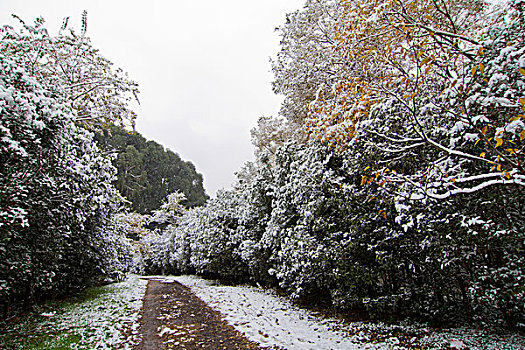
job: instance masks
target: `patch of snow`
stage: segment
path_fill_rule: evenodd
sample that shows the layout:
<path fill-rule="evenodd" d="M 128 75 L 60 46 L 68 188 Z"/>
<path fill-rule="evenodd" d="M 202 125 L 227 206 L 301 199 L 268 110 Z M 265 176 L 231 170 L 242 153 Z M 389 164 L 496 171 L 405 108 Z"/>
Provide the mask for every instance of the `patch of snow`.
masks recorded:
<path fill-rule="evenodd" d="M 281 349 L 297 350 L 314 349 L 322 350 L 337 349 L 392 349 L 391 344 L 358 344 L 359 340 L 340 330 L 340 322 L 333 320 L 324 320 L 317 317 L 310 312 L 296 307 L 288 300 L 262 288 L 224 286 L 193 276 L 176 276 L 171 278 L 188 287 L 200 298 L 211 307 L 225 315 L 225 320 L 252 341 L 256 342 L 263 346 Z"/>
<path fill-rule="evenodd" d="M 454 349 L 465 349 L 466 347 L 466 345 L 460 340 L 455 339 L 451 339 L 450 341 L 449 348 Z"/>
<path fill-rule="evenodd" d="M 59 330 L 65 334 L 77 334 L 80 338 L 80 342 L 71 345 L 73 349 L 113 349 L 117 348 L 124 349 L 130 349 L 140 342 L 139 325 L 139 319 L 147 282 L 135 276 L 130 276 L 125 281 L 106 286 L 103 294 L 96 298 L 70 307 L 63 311 L 46 313 L 40 315 L 47 318 L 38 326 L 43 329 L 49 328 Z M 124 335 L 126 329 L 132 330 L 129 337 Z"/>
<path fill-rule="evenodd" d="M 161 337 L 166 334 L 174 334 L 178 333 L 178 331 L 165 326 L 160 330 L 160 331 L 158 335 Z"/>
<path fill-rule="evenodd" d="M 221 313 L 226 321 L 251 340 L 265 347 L 276 349 L 342 349 L 382 349 L 399 350 L 412 348 L 416 344 L 428 350 L 445 349 L 494 350 L 518 350 L 525 349 L 525 337 L 516 334 L 498 335 L 490 334 L 480 331 L 460 328 L 437 331 L 431 330 L 422 325 L 388 325 L 381 323 L 362 322 L 344 323 L 335 319 L 323 319 L 306 310 L 294 306 L 289 299 L 284 298 L 271 291 L 260 288 L 241 286 L 226 286 L 194 276 L 178 276 L 176 277 L 157 277 L 160 282 L 176 281 L 188 287 L 208 305 Z M 393 335 L 401 330 L 401 337 L 412 334 L 407 348 L 400 342 L 401 338 Z M 382 335 L 382 342 L 375 335 Z"/>
<path fill-rule="evenodd" d="M 55 316 L 56 312 L 50 312 L 48 313 L 41 313 L 40 315 L 43 317 L 51 317 Z"/>

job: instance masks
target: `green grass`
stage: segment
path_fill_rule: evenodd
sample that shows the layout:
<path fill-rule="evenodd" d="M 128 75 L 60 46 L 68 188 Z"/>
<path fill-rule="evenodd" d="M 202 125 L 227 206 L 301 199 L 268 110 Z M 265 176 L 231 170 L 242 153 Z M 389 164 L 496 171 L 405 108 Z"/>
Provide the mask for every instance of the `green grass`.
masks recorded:
<path fill-rule="evenodd" d="M 132 344 L 137 341 L 137 335 L 128 330 L 136 328 L 137 317 L 145 287 L 145 283 L 134 276 L 124 282 L 101 287 L 90 288 L 70 299 L 59 302 L 51 302 L 36 308 L 32 312 L 9 324 L 0 324 L 0 349 L 10 350 L 18 349 L 83 349 L 118 348 L 125 343 Z"/>
<path fill-rule="evenodd" d="M 79 305 L 86 303 L 95 301 L 103 295 L 109 292 L 109 287 L 92 287 L 66 300 L 60 301 L 51 301 L 41 306 L 35 307 L 31 313 L 23 316 L 20 320 L 15 323 L 7 325 L 3 325 L 0 337 L 0 349 L 71 349 L 74 345 L 79 343 L 82 337 L 75 333 L 75 328 L 65 330 L 61 329 L 49 321 L 48 317 L 41 315 L 54 313 L 56 318 L 69 312 Z"/>
<path fill-rule="evenodd" d="M 71 349 L 74 345 L 80 343 L 81 337 L 77 335 L 66 332 L 62 332 L 57 334 L 47 334 L 32 338 L 25 343 L 26 344 L 21 344 L 21 349 L 53 349 L 62 350 Z"/>

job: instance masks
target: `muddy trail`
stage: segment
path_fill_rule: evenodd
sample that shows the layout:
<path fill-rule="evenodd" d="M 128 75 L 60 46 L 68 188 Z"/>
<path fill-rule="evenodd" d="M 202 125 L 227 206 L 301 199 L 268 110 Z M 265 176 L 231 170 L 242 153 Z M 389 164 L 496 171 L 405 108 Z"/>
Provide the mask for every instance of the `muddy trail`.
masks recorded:
<path fill-rule="evenodd" d="M 136 350 L 188 349 L 262 349 L 255 343 L 251 342 L 222 319 L 220 314 L 207 306 L 202 300 L 197 297 L 186 287 L 177 282 L 149 279 L 144 300 L 142 317 L 140 326 L 141 328 L 142 340 Z"/>

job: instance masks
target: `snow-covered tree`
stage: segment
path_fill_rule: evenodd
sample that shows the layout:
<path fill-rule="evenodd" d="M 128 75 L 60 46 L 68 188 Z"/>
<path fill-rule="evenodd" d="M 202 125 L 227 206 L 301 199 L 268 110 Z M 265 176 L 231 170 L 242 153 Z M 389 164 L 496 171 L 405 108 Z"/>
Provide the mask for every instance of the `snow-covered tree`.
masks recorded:
<path fill-rule="evenodd" d="M 168 195 L 163 203 L 160 208 L 154 211 L 151 217 L 151 222 L 154 222 L 158 224 L 175 225 L 177 224 L 181 217 L 187 209 L 184 207 L 183 203 L 186 199 L 185 195 L 181 192 L 175 192 Z"/>
<path fill-rule="evenodd" d="M 334 47 L 353 68 L 333 86 L 331 94 L 319 94 L 316 102 L 311 107 L 310 132 L 341 150 L 360 146 L 352 142 L 359 139 L 377 155 L 378 162 L 369 164 L 372 173 L 380 183 L 409 197 L 420 198 L 424 195 L 442 199 L 460 193 L 472 193 L 496 185 L 523 186 L 525 177 L 523 169 L 523 144 L 525 125 L 522 121 L 524 72 L 522 67 L 523 35 L 523 15 L 518 2 L 511 2 L 502 14 L 493 14 L 483 10 L 482 2 L 462 1 L 363 1 L 344 1 L 345 21 L 338 27 Z"/>
<path fill-rule="evenodd" d="M 4 315 L 18 312 L 22 308 L 44 299 L 67 294 L 111 277 L 117 278 L 129 267 L 131 252 L 130 242 L 125 238 L 114 217 L 123 200 L 113 185 L 116 173 L 111 161 L 97 146 L 92 133 L 85 128 L 87 124 L 79 123 L 86 115 L 79 101 L 97 90 L 93 85 L 91 91 L 82 90 L 94 81 L 87 78 L 89 74 L 101 84 L 106 73 L 112 79 L 110 71 L 103 69 L 105 60 L 96 67 L 98 56 L 88 57 L 90 52 L 96 54 L 92 47 L 73 44 L 75 36 L 51 38 L 39 19 L 33 27 L 24 25 L 20 33 L 6 26 L 1 30 L 0 49 L 0 159 L 2 164 L 0 175 L 0 301 Z M 106 104 L 116 106 L 125 92 L 114 85 L 100 85 L 99 94 L 113 94 Z M 100 117 L 102 110 L 85 102 L 83 106 L 93 111 L 93 116 Z M 101 119 L 90 125 L 94 128 L 104 125 Z M 75 82 L 69 86 L 65 80 L 68 76 Z M 96 98 L 103 104 L 103 95 Z M 87 50 L 84 57 L 81 50 Z"/>
<path fill-rule="evenodd" d="M 332 48 L 335 43 L 334 35 L 338 19 L 343 9 L 341 1 L 335 0 L 322 1 L 318 0 L 307 0 L 304 6 L 304 10 L 287 14 L 286 23 L 277 29 L 281 37 L 281 49 L 277 56 L 272 62 L 274 76 L 273 87 L 274 92 L 283 95 L 285 99 L 282 105 L 280 114 L 292 124 L 302 125 L 307 117 L 309 103 L 314 101 L 319 90 L 329 90 L 332 84 L 339 75 L 345 64 L 343 58 L 336 52 Z"/>
<path fill-rule="evenodd" d="M 75 122 L 89 129 L 98 131 L 116 123 L 126 124 L 134 126 L 136 115 L 130 106 L 130 102 L 137 97 L 139 92 L 137 83 L 133 82 L 122 69 L 113 67 L 113 63 L 100 54 L 99 50 L 92 46 L 89 38 L 86 34 L 87 30 L 87 13 L 83 12 L 81 33 L 76 33 L 72 28 L 68 28 L 68 18 L 65 19 L 58 35 L 52 37 L 44 26 L 44 18 L 38 18 L 33 25 L 29 25 L 19 18 L 21 28 L 14 28 L 10 26 L 3 26 L 0 30 L 0 52 L 13 59 L 35 79 L 44 85 L 60 87 L 68 97 L 68 101 L 76 112 Z"/>
<path fill-rule="evenodd" d="M 104 157 L 94 142 L 93 135 L 75 124 L 75 115 L 61 89 L 44 88 L 15 61 L 1 54 L 0 59 L 1 118 L 0 129 L 0 156 L 3 166 L 1 170 L 1 229 L 2 299 L 6 301 L 5 305 L 19 301 L 31 302 L 47 294 L 60 294 L 76 288 L 80 288 L 107 272 L 103 266 L 106 258 L 103 253 L 109 243 L 107 234 L 103 229 L 111 220 L 112 215 L 119 208 L 121 197 L 112 185 L 116 173 L 109 159 Z"/>
<path fill-rule="evenodd" d="M 182 203 L 186 201 L 185 195 L 181 192 L 175 192 L 168 195 L 160 208 L 154 211 L 149 220 L 150 226 L 154 226 L 154 230 L 142 238 L 141 242 L 144 248 L 143 255 L 144 259 L 145 269 L 151 273 L 155 273 L 158 271 L 165 273 L 168 271 L 174 271 L 174 267 L 171 264 L 171 260 L 170 256 L 176 248 L 173 243 L 174 236 L 174 232 L 177 228 L 183 216 L 187 210 Z"/>

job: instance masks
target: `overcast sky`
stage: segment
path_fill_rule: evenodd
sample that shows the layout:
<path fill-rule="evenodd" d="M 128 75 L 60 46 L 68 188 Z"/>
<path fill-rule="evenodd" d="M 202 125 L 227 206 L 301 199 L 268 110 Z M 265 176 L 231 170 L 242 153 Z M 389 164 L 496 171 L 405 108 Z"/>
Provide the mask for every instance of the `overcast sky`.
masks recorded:
<path fill-rule="evenodd" d="M 88 11 L 88 36 L 103 55 L 125 71 L 140 85 L 140 105 L 135 108 L 138 114 L 137 131 L 181 155 L 183 159 L 193 162 L 203 176 L 207 193 L 213 196 L 217 189 L 230 187 L 234 179 L 234 173 L 248 160 L 253 159 L 253 148 L 250 141 L 250 131 L 261 116 L 277 115 L 281 99 L 271 92 L 272 73 L 269 58 L 278 54 L 279 35 L 273 30 L 284 22 L 286 13 L 302 8 L 304 0 L 145 0 L 138 1 L 113 0 L 0 0 L 0 24 L 14 24 L 11 14 L 16 14 L 30 24 L 38 15 L 44 17 L 51 34 L 56 35 L 64 17 L 70 16 L 69 24 L 79 31 L 82 11 Z"/>

